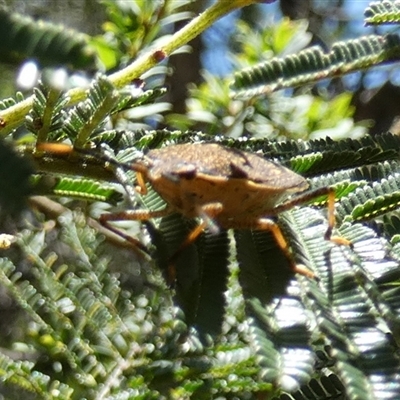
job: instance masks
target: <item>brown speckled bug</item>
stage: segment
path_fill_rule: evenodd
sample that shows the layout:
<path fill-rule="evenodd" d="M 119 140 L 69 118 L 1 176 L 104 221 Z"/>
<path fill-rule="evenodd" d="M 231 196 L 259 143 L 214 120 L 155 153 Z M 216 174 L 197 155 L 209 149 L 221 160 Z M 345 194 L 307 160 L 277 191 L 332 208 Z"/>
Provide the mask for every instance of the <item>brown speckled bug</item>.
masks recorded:
<path fill-rule="evenodd" d="M 226 229 L 247 229 L 268 230 L 272 232 L 278 244 L 292 264 L 293 271 L 311 277 L 315 277 L 311 271 L 295 264 L 288 245 L 278 225 L 269 218 L 293 207 L 324 194 L 328 195 L 329 226 L 324 237 L 339 244 L 350 244 L 346 239 L 331 236 L 335 221 L 334 216 L 334 208 L 335 194 L 332 188 L 327 187 L 306 191 L 309 186 L 305 178 L 278 164 L 267 160 L 257 154 L 230 148 L 215 143 L 175 144 L 161 149 L 152 149 L 141 159 L 128 166 L 137 173 L 138 192 L 143 195 L 147 192 L 145 184 L 147 181 L 166 202 L 166 207 L 161 210 L 129 210 L 117 213 L 105 214 L 100 217 L 101 223 L 137 245 L 137 241 L 116 230 L 109 222 L 120 220 L 146 220 L 165 216 L 177 212 L 188 218 L 201 217 L 201 222 L 188 236 L 171 258 L 170 263 L 170 281 L 175 280 L 174 263 L 183 250 L 197 239 L 204 229 L 216 230 L 220 227 Z M 295 197 L 289 197 L 297 193 L 301 193 Z"/>

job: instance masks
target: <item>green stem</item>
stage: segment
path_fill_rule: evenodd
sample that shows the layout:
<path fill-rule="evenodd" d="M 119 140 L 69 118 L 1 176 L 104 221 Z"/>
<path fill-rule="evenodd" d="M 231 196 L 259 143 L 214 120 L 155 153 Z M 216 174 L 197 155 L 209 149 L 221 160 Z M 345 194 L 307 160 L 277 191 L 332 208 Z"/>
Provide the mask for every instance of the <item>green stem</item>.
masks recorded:
<path fill-rule="evenodd" d="M 170 55 L 176 50 L 186 44 L 200 34 L 217 20 L 223 16 L 236 9 L 257 2 L 257 0 L 217 0 L 214 4 L 207 9 L 201 14 L 195 18 L 179 31 L 174 34 L 165 45 L 160 48 L 147 53 L 139 58 L 127 67 L 109 76 L 110 81 L 119 89 L 131 83 L 133 79 L 138 78 L 145 72 Z M 33 103 L 33 96 L 30 97 L 19 103 L 7 109 L 0 112 L 0 135 L 5 135 L 20 125 L 31 108 Z M 82 88 L 73 88 L 67 94 L 70 99 L 68 105 L 72 105 L 86 98 L 86 90 Z"/>
<path fill-rule="evenodd" d="M 219 0 L 190 22 L 179 31 L 174 34 L 165 45 L 158 49 L 149 52 L 124 69 L 113 74 L 109 78 L 118 89 L 128 84 L 134 79 L 139 78 L 142 74 L 173 53 L 173 52 L 189 42 L 200 34 L 209 27 L 217 20 L 237 8 L 253 3 L 255 0 Z"/>

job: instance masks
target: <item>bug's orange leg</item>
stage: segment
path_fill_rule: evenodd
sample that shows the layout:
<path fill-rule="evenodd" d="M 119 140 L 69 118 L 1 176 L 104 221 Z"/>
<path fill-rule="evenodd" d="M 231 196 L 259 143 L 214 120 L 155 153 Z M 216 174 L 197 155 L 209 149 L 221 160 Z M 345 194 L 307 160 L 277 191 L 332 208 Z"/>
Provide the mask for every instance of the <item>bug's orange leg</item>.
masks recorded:
<path fill-rule="evenodd" d="M 170 285 L 173 285 L 176 280 L 176 262 L 179 257 L 185 249 L 196 241 L 203 231 L 211 226 L 211 231 L 216 234 L 215 229 L 216 225 L 214 222 L 214 220 L 223 209 L 223 205 L 220 203 L 211 203 L 201 207 L 199 211 L 199 215 L 203 216 L 203 221 L 199 224 L 191 231 L 183 242 L 179 247 L 173 254 L 169 259 L 168 264 L 168 274 L 167 278 Z"/>
<path fill-rule="evenodd" d="M 251 227 L 254 229 L 263 230 L 268 230 L 273 234 L 276 241 L 278 245 L 281 249 L 289 262 L 290 262 L 293 272 L 305 276 L 309 278 L 315 278 L 314 273 L 305 267 L 300 265 L 296 264 L 294 260 L 287 241 L 284 237 L 282 232 L 278 224 L 272 220 L 267 218 L 260 218 L 257 222 L 255 226 Z"/>
<path fill-rule="evenodd" d="M 138 240 L 118 229 L 109 223 L 115 221 L 130 220 L 141 221 L 150 220 L 148 219 L 163 217 L 171 213 L 170 208 L 166 207 L 165 209 L 152 211 L 150 210 L 128 210 L 120 212 L 100 215 L 99 220 L 100 224 L 109 230 L 113 232 L 128 242 L 136 249 L 138 249 L 148 254 L 147 248 Z"/>
<path fill-rule="evenodd" d="M 298 205 L 303 204 L 308 201 L 324 195 L 328 195 L 328 226 L 327 230 L 324 235 L 325 239 L 331 241 L 336 244 L 341 245 L 351 246 L 351 242 L 348 240 L 339 236 L 332 236 L 332 233 L 335 226 L 336 221 L 335 216 L 335 192 L 334 188 L 330 187 L 321 187 L 299 195 L 289 200 L 274 208 L 272 215 L 276 215 L 282 212 L 290 209 Z"/>
<path fill-rule="evenodd" d="M 335 193 L 334 189 L 330 188 L 327 189 L 329 189 L 328 194 L 328 228 L 326 232 L 325 233 L 324 238 L 331 241 L 336 244 L 341 245 L 351 246 L 352 245 L 350 241 L 346 239 L 339 236 L 332 236 L 333 229 L 335 225 L 336 222 L 335 217 Z"/>
<path fill-rule="evenodd" d="M 136 190 L 139 194 L 143 195 L 147 194 L 147 189 L 144 176 L 142 172 L 137 172 L 136 175 L 138 183 L 138 187 L 137 185 Z"/>

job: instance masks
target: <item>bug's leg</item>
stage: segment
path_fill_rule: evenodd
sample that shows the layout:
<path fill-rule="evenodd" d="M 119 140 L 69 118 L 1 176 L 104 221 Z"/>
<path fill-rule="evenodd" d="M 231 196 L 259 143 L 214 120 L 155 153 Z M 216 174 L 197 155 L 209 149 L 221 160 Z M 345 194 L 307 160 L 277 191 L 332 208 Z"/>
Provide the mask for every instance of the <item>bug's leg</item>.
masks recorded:
<path fill-rule="evenodd" d="M 332 236 L 332 233 L 335 226 L 336 221 L 335 216 L 335 202 L 336 198 L 335 193 L 335 189 L 331 187 L 321 187 L 299 195 L 299 196 L 292 198 L 285 202 L 280 205 L 274 209 L 272 215 L 276 215 L 282 212 L 290 209 L 298 205 L 303 204 L 308 201 L 315 199 L 320 196 L 327 195 L 328 197 L 328 226 L 327 230 L 324 235 L 325 239 L 330 241 L 336 244 L 341 245 L 351 246 L 351 242 L 348 240 L 339 236 Z"/>
<path fill-rule="evenodd" d="M 255 226 L 252 226 L 253 229 L 264 230 L 268 230 L 273 234 L 276 241 L 278 245 L 283 252 L 289 262 L 294 273 L 300 274 L 309 278 L 316 278 L 313 272 L 303 266 L 296 264 L 294 260 L 287 241 L 284 237 L 282 232 L 278 224 L 272 220 L 267 218 L 260 218 Z"/>
<path fill-rule="evenodd" d="M 143 195 L 147 194 L 147 188 L 145 184 L 145 178 L 142 172 L 137 172 L 136 175 L 138 183 L 138 187 L 137 185 L 136 190 L 139 194 Z"/>
<path fill-rule="evenodd" d="M 188 235 L 183 242 L 179 247 L 172 255 L 169 259 L 168 264 L 167 277 L 169 285 L 173 285 L 176 280 L 176 262 L 177 260 L 185 249 L 196 241 L 203 231 L 211 226 L 211 231 L 215 231 L 216 224 L 215 226 L 214 220 L 223 209 L 223 205 L 220 203 L 210 203 L 199 208 L 198 212 L 203 218 L 202 222 L 197 225 Z"/>
<path fill-rule="evenodd" d="M 118 229 L 109 223 L 115 221 L 131 220 L 138 221 L 145 221 L 154 218 L 159 218 L 168 215 L 172 212 L 167 206 L 165 209 L 152 211 L 150 210 L 128 210 L 120 212 L 105 214 L 100 215 L 99 220 L 100 224 L 106 228 L 119 236 L 125 240 L 129 243 L 136 249 L 138 249 L 148 254 L 147 248 L 138 240 Z"/>
<path fill-rule="evenodd" d="M 339 236 L 332 236 L 333 229 L 335 226 L 336 221 L 335 216 L 335 192 L 333 188 L 328 188 L 328 227 L 325 233 L 324 238 L 331 241 L 336 244 L 341 245 L 351 246 L 352 245 L 350 241 L 346 239 Z"/>

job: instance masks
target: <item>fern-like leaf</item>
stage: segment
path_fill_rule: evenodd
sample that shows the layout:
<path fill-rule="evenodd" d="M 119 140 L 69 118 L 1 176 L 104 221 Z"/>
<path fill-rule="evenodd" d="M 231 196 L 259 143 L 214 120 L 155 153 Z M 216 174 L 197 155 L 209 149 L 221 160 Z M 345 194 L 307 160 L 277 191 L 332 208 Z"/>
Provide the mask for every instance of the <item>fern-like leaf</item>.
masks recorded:
<path fill-rule="evenodd" d="M 34 194 L 38 195 L 42 195 L 62 197 L 69 197 L 82 200 L 107 202 L 114 205 L 122 200 L 122 194 L 113 187 L 102 183 L 98 183 L 92 180 L 63 177 L 48 177 L 39 175 L 35 175 L 32 180 Z"/>
<path fill-rule="evenodd" d="M 196 292 L 195 299 L 194 317 L 192 323 L 200 332 L 214 335 L 220 333 L 222 328 L 222 323 L 224 319 L 226 301 L 224 294 L 227 290 L 227 286 L 229 273 L 229 239 L 226 231 L 223 231 L 216 235 L 206 234 L 199 244 L 199 252 L 200 256 L 198 277 L 195 285 L 198 290 L 192 292 L 192 296 Z"/>
<path fill-rule="evenodd" d="M 316 46 L 306 49 L 298 53 L 281 58 L 275 58 L 271 60 L 235 73 L 231 87 L 235 97 L 249 97 L 257 95 L 270 93 L 276 90 L 313 82 L 330 77 L 335 77 L 384 62 L 391 62 L 399 60 L 400 54 L 400 37 L 395 34 L 389 34 L 385 36 L 371 35 L 352 40 L 344 41 L 335 43 L 329 53 L 325 53 L 320 47 Z"/>
<path fill-rule="evenodd" d="M 62 95 L 62 91 L 60 88 L 52 87 L 47 87 L 41 82 L 38 87 L 34 89 L 34 99 L 31 111 L 26 118 L 26 125 L 27 129 L 36 134 L 38 143 L 44 142 L 48 139 L 54 141 L 60 138 L 58 133 L 62 130 L 65 118 L 65 113 L 63 109 L 66 105 L 68 101 L 67 97 Z"/>
<path fill-rule="evenodd" d="M 94 131 L 100 127 L 106 117 L 116 105 L 119 99 L 119 94 L 109 80 L 104 76 L 100 76 L 93 81 L 88 93 L 87 99 L 83 102 L 79 103 L 70 113 L 64 124 L 64 131 L 70 139 L 74 140 L 74 145 L 79 148 L 83 147 L 92 133 Z"/>
<path fill-rule="evenodd" d="M 386 0 L 384 1 L 377 1 L 370 3 L 364 13 L 365 21 L 365 25 L 396 24 L 400 23 L 400 3 L 396 0 Z"/>
<path fill-rule="evenodd" d="M 376 397 L 382 396 L 381 386 L 375 383 L 375 374 L 379 374 L 380 380 L 390 381 L 398 366 L 398 362 L 390 351 L 390 342 L 385 339 L 386 333 L 380 329 L 380 318 L 384 318 L 388 326 L 396 325 L 397 303 L 390 304 L 385 298 L 386 289 L 384 283 L 396 270 L 397 261 L 388 257 L 382 259 L 383 244 L 373 231 L 360 225 L 344 225 L 341 229 L 340 233 L 353 242 L 358 259 L 351 257 L 349 249 L 332 246 L 320 239 L 325 229 L 318 214 L 306 208 L 290 211 L 286 216 L 291 219 L 290 227 L 294 228 L 298 223 L 303 233 L 298 236 L 293 246 L 302 250 L 296 252 L 300 257 L 299 261 L 307 265 L 309 260 L 313 260 L 313 267 L 320 279 L 319 285 L 309 281 L 303 281 L 299 290 L 306 302 L 310 301 L 307 307 L 309 311 L 314 310 L 316 319 L 316 326 L 320 332 L 315 336 L 328 339 L 326 343 L 336 349 L 338 366 L 332 370 L 346 383 L 347 393 L 359 393 L 362 399 L 365 392 L 365 384 L 371 388 Z M 396 398 L 400 389 L 398 378 L 391 387 L 383 390 L 389 398 Z M 298 293 L 294 287 L 290 293 Z M 389 367 L 383 369 L 383 364 Z"/>
<path fill-rule="evenodd" d="M 157 99 L 166 93 L 166 88 L 154 88 L 156 89 L 151 89 L 141 92 L 140 91 L 138 95 L 133 89 L 133 93 L 129 90 L 121 92 L 121 99 L 116 106 L 112 112 L 113 113 L 123 111 L 123 110 L 152 103 Z"/>
<path fill-rule="evenodd" d="M 15 105 L 20 102 L 22 102 L 25 98 L 22 92 L 16 92 L 15 97 L 16 98 L 10 98 L 4 99 L 0 101 L 0 110 L 4 110 Z"/>
<path fill-rule="evenodd" d="M 14 13 L 3 7 L 0 10 L 0 17 L 2 21 L 0 29 L 0 34 L 2 38 L 0 45 L 0 50 L 4 61 L 15 62 L 20 62 L 25 59 L 32 58 L 38 60 L 41 65 L 63 65 L 78 69 L 88 69 L 92 70 L 96 68 L 96 53 L 88 46 L 86 38 L 82 35 L 74 31 L 65 29 L 65 27 L 56 25 L 42 21 L 38 23 L 29 17 Z"/>

